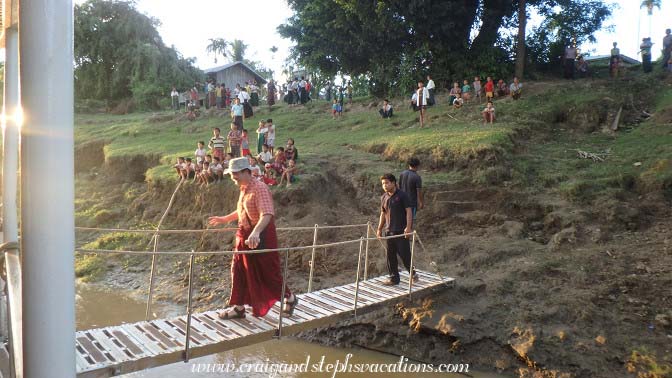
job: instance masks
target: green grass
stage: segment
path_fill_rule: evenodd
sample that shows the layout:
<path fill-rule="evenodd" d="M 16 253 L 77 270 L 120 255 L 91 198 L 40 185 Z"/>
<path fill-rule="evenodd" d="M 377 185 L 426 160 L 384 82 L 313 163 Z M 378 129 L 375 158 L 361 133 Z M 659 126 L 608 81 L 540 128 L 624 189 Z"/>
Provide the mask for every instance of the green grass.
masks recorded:
<path fill-rule="evenodd" d="M 589 114 L 622 90 L 625 82 L 579 80 L 536 83 L 526 83 L 523 99 L 514 102 L 508 99 L 495 101 L 498 119 L 494 125 L 482 125 L 480 111 L 484 105 L 471 103 L 460 109 L 453 109 L 445 104 L 446 98 L 439 98 L 440 104 L 429 109 L 430 128 L 419 129 L 418 114 L 409 109 L 407 100 L 395 100 L 395 118 L 384 120 L 378 117 L 376 100 L 369 98 L 355 99 L 353 106 L 348 105 L 341 119 L 332 120 L 329 104 L 323 101 L 310 103 L 304 107 L 290 108 L 283 104 L 274 106 L 272 111 L 263 106 L 244 124 L 250 133 L 251 151 L 256 152 L 256 128 L 259 120 L 273 118 L 277 129 L 276 146 L 282 146 L 289 137 L 295 138 L 300 154 L 300 162 L 306 172 L 317 168 L 316 161 L 339 159 L 339 163 L 351 165 L 363 179 L 379 176 L 383 172 L 403 169 L 403 162 L 408 156 L 419 155 L 425 164 L 423 177 L 429 185 L 470 178 L 477 183 L 495 183 L 510 179 L 519 185 L 556 190 L 572 199 L 579 199 L 612 188 L 629 189 L 633 181 L 656 186 L 670 178 L 669 159 L 672 154 L 672 137 L 668 127 L 646 122 L 631 130 L 619 131 L 615 138 L 598 132 L 588 134 L 574 131 L 572 124 L 564 125 L 565 118 L 580 114 Z M 76 139 L 79 143 L 95 139 L 106 140 L 105 154 L 107 159 L 118 157 L 151 154 L 161 156 L 161 165 L 151 168 L 147 173 L 148 180 L 176 180 L 171 167 L 177 156 L 191 156 L 199 140 L 208 141 L 214 126 L 227 131 L 231 120 L 226 116 L 200 117 L 194 122 L 170 120 L 152 123 L 153 114 L 141 113 L 123 116 L 101 115 L 77 115 Z M 451 168 L 451 162 L 462 160 L 473 162 L 483 158 L 489 152 L 495 153 L 498 165 L 510 161 L 513 170 L 509 173 L 491 165 L 477 166 L 470 172 Z M 528 134 L 551 133 L 551 138 L 540 144 L 530 143 L 523 153 L 515 152 L 512 137 L 518 129 L 528 130 Z M 656 110 L 672 107 L 672 91 L 663 83 L 655 102 Z M 611 151 L 606 162 L 600 163 L 578 158 L 576 150 L 595 152 Z M 642 79 L 626 82 L 637 90 L 646 86 Z M 641 162 L 642 166 L 634 167 L 634 162 Z"/>

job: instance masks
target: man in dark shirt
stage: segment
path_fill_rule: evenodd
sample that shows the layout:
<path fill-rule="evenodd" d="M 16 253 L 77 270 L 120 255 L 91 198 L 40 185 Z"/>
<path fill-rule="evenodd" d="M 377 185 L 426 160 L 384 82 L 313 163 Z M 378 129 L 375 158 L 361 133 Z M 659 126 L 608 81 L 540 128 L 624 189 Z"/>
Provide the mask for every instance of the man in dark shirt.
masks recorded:
<path fill-rule="evenodd" d="M 385 193 L 381 196 L 381 211 L 377 233 L 377 237 L 407 234 L 412 232 L 412 212 L 408 195 L 402 191 L 397 189 L 397 185 L 395 176 L 391 174 L 386 174 L 381 177 L 382 186 Z M 409 236 L 396 238 L 387 239 L 387 261 L 390 279 L 383 284 L 390 286 L 393 285 L 398 285 L 400 281 L 398 266 L 397 254 L 400 256 L 405 267 L 410 273 L 411 267 L 411 262 Z M 413 280 L 417 281 L 417 277 L 414 273 Z"/>
<path fill-rule="evenodd" d="M 415 224 L 417 209 L 421 209 L 424 207 L 422 189 L 422 180 L 420 176 L 417 172 L 420 162 L 415 156 L 408 159 L 408 169 L 401 173 L 399 179 L 399 188 L 409 196 L 413 219 Z"/>

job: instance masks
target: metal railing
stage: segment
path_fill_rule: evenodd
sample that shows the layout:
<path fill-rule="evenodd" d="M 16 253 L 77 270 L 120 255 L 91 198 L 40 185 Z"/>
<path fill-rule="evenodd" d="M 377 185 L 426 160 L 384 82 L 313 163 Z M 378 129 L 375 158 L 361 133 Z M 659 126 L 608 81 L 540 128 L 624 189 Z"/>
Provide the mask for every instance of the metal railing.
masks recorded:
<path fill-rule="evenodd" d="M 156 256 L 189 256 L 189 263 L 187 303 L 187 328 L 185 338 L 185 349 L 182 354 L 185 361 L 189 361 L 190 337 L 190 328 L 192 313 L 193 285 L 193 271 L 195 263 L 195 256 L 208 255 L 259 254 L 273 252 L 284 252 L 284 263 L 282 271 L 282 285 L 278 323 L 276 330 L 277 338 L 282 336 L 284 308 L 283 309 L 287 283 L 289 253 L 303 251 L 311 249 L 311 267 L 308 286 L 311 291 L 315 262 L 315 249 L 320 248 L 326 248 L 359 243 L 359 248 L 355 284 L 354 302 L 352 311 L 354 316 L 357 316 L 359 293 L 359 287 L 361 279 L 361 264 L 364 257 L 364 281 L 368 273 L 368 263 L 369 241 L 378 240 L 384 248 L 383 240 L 399 238 L 411 238 L 411 255 L 409 277 L 408 296 L 411 300 L 413 284 L 413 278 L 415 253 L 416 231 L 397 235 L 381 237 L 370 237 L 371 222 L 361 225 L 321 226 L 285 228 L 286 229 L 313 229 L 314 236 L 312 245 L 304 246 L 240 251 L 232 250 L 206 251 L 161 251 L 155 250 L 151 252 L 142 251 L 96 249 L 88 249 L 78 248 L 74 251 L 81 253 L 140 255 L 152 255 L 154 261 Z M 367 226 L 367 237 L 361 237 L 357 239 L 327 243 L 317 244 L 317 231 L 321 228 L 351 228 L 355 226 L 360 227 Z M 125 230 L 132 231 L 144 232 L 148 230 Z M 86 229 L 92 231 L 103 231 L 99 229 Z M 151 290 L 148 296 L 148 301 L 151 301 Z M 204 230 L 190 230 L 194 232 L 201 232 Z"/>

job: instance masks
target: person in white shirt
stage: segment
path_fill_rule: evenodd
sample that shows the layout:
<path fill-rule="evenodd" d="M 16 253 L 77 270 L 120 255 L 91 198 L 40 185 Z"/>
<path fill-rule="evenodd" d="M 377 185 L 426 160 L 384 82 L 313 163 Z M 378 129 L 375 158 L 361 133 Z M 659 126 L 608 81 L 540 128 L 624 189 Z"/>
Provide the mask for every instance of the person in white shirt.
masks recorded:
<path fill-rule="evenodd" d="M 391 118 L 393 115 L 393 108 L 388 99 L 384 99 L 383 105 L 381 109 L 379 109 L 379 114 L 380 114 L 382 118 Z"/>
<path fill-rule="evenodd" d="M 175 87 L 172 87 L 171 95 L 172 105 L 172 109 L 176 112 L 178 112 L 179 108 L 179 94 Z"/>
<path fill-rule="evenodd" d="M 415 93 L 414 97 L 415 109 L 420 111 L 420 127 L 422 128 L 427 120 L 426 112 L 426 108 L 428 104 L 429 96 L 429 91 L 424 87 L 424 83 L 420 80 L 418 83 L 418 88 Z"/>
<path fill-rule="evenodd" d="M 427 75 L 427 85 L 426 87 L 429 92 L 429 100 L 428 105 L 432 106 L 435 105 L 435 96 L 434 98 L 435 90 L 435 84 L 430 75 Z"/>
<path fill-rule="evenodd" d="M 199 141 L 197 144 L 197 148 L 194 153 L 196 158 L 197 163 L 200 163 L 204 161 L 207 154 L 207 149 L 206 151 L 204 141 Z"/>
<path fill-rule="evenodd" d="M 523 84 L 519 82 L 518 78 L 514 77 L 513 81 L 514 82 L 510 84 L 509 90 L 511 97 L 515 100 L 519 99 L 522 93 L 522 90 Z"/>
<path fill-rule="evenodd" d="M 271 154 L 272 156 L 274 153 L 274 143 L 276 136 L 276 127 L 273 123 L 273 120 L 269 118 L 267 121 L 266 125 L 267 129 L 266 138 L 266 144 L 268 147 Z"/>
<path fill-rule="evenodd" d="M 270 163 L 272 159 L 272 155 L 269 151 L 269 147 L 265 144 L 262 146 L 263 151 L 257 155 L 257 159 L 260 165 L 265 165 L 266 163 Z"/>

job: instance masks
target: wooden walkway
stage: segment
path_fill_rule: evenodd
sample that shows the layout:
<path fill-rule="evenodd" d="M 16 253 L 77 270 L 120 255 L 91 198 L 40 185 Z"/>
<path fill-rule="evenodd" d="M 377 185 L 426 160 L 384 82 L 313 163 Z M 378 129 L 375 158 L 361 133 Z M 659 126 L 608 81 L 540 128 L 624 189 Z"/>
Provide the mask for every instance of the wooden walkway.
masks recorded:
<path fill-rule="evenodd" d="M 183 361 L 185 344 L 187 316 L 177 317 L 76 332 L 76 359 L 78 378 L 108 377 L 172 363 Z M 269 340 L 276 336 L 279 304 L 277 303 L 264 318 L 254 318 L 249 310 L 246 319 L 220 320 L 216 311 L 192 314 L 190 336 L 190 358 L 199 357 Z M 292 317 L 283 317 L 282 336 L 337 322 L 353 315 L 355 292 L 355 283 L 326 289 L 307 294 L 298 294 L 299 302 Z M 381 284 L 387 277 L 379 277 L 360 282 L 359 287 L 357 314 L 370 311 L 381 305 L 404 299 L 408 294 L 408 273 L 403 272 L 400 285 L 390 287 Z M 421 271 L 416 271 L 421 278 L 413 284 L 413 295 L 425 294 L 431 290 L 440 288 L 445 283 L 451 283 L 453 278 L 445 278 L 443 283 L 438 275 Z"/>

